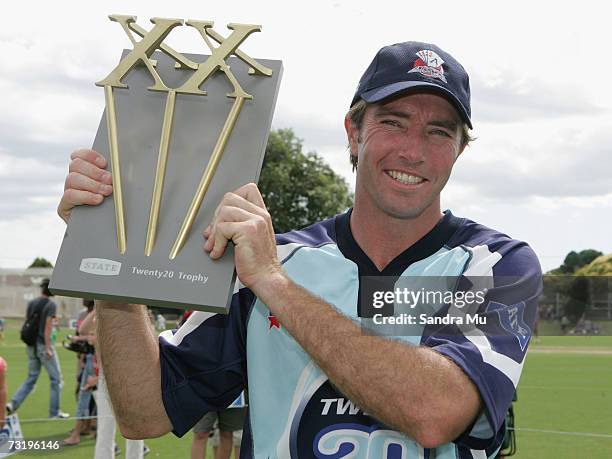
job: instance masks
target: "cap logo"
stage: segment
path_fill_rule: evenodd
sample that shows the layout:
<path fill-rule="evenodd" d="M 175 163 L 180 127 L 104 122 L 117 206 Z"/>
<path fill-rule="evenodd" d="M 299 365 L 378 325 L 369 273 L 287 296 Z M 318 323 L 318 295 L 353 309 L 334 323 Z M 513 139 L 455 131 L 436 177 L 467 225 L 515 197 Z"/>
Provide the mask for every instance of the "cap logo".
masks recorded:
<path fill-rule="evenodd" d="M 422 50 L 416 53 L 418 57 L 415 61 L 412 69 L 407 73 L 412 73 L 416 72 L 424 76 L 431 78 L 437 78 L 441 80 L 445 83 L 447 82 L 442 65 L 444 61 L 438 54 L 431 50 Z"/>

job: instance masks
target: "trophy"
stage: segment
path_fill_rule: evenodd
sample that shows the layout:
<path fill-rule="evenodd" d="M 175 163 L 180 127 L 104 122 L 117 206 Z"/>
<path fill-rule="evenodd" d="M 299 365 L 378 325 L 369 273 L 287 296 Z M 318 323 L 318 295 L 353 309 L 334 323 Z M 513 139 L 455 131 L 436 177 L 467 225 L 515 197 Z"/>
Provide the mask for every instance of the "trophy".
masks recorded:
<path fill-rule="evenodd" d="M 262 30 L 259 25 L 230 23 L 226 38 L 215 30 L 213 21 L 151 18 L 153 26 L 148 31 L 137 24 L 135 16 L 111 15 L 110 20 L 120 25 L 133 45 L 132 50 L 125 50 L 118 65 L 104 78 L 95 84 L 104 90 L 106 108 L 92 148 L 108 158 L 113 182 L 113 194 L 98 207 L 80 206 L 73 210 L 51 280 L 50 289 L 60 295 L 218 312 L 227 311 L 236 282 L 231 243 L 221 260 L 211 260 L 203 251 L 202 231 L 211 221 L 216 207 L 224 194 L 259 178 L 282 72 L 282 62 L 274 60 L 255 59 L 238 49 L 251 34 Z M 210 51 L 210 56 L 180 53 L 163 42 L 173 29 L 182 26 L 195 29 Z"/>

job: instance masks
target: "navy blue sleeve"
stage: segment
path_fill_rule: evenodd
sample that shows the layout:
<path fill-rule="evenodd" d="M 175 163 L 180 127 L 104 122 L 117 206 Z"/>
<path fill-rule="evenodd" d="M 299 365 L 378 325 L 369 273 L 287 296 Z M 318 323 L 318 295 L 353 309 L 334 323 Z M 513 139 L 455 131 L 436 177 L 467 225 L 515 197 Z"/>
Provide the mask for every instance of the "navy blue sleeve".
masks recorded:
<path fill-rule="evenodd" d="M 172 423 L 174 433 L 180 437 L 190 430 L 193 426 L 206 412 L 223 409 L 233 402 L 246 387 L 247 382 L 246 363 L 246 321 L 255 298 L 250 290 L 244 288 L 233 295 L 229 314 L 215 314 L 197 311 L 192 314 L 182 327 L 177 330 L 163 332 L 159 339 L 162 397 L 166 412 Z"/>
<path fill-rule="evenodd" d="M 481 290 L 471 283 L 481 284 L 490 280 L 483 300 L 476 312 L 486 322 L 465 328 L 452 325 L 426 328 L 421 343 L 449 358 L 462 369 L 477 387 L 485 409 L 478 418 L 455 442 L 473 449 L 497 449 L 503 436 L 504 420 L 519 381 L 537 313 L 537 302 L 541 289 L 541 270 L 537 257 L 525 243 L 516 245 L 502 255 L 498 252 L 475 253 L 474 269 L 462 279 L 469 285 L 461 290 Z M 479 264 L 488 268 L 484 271 L 478 269 Z"/>

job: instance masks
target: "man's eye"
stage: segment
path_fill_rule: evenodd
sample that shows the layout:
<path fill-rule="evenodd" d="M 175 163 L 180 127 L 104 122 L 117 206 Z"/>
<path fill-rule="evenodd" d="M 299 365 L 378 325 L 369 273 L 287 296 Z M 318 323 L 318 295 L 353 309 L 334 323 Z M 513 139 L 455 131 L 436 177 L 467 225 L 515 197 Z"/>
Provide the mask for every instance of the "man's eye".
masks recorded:
<path fill-rule="evenodd" d="M 450 138 L 452 137 L 450 134 L 443 130 L 439 129 L 435 129 L 431 131 L 431 133 L 437 135 Z"/>
<path fill-rule="evenodd" d="M 380 122 L 383 124 L 385 124 L 393 126 L 400 127 L 401 126 L 399 122 L 396 120 L 389 119 L 385 119 Z"/>

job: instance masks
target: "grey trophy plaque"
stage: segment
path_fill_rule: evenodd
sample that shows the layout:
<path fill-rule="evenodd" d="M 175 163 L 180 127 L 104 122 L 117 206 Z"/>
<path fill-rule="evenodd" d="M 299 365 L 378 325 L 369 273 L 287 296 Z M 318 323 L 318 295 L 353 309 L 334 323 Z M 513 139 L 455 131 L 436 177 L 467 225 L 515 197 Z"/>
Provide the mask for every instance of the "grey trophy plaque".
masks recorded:
<path fill-rule="evenodd" d="M 79 206 L 73 210 L 50 283 L 50 290 L 59 295 L 219 312 L 227 311 L 236 280 L 232 244 L 220 260 L 212 261 L 203 250 L 203 230 L 211 221 L 216 207 L 225 193 L 259 178 L 282 72 L 282 62 L 275 60 L 253 59 L 236 48 L 250 33 L 258 31 L 260 26 L 230 24 L 231 33 L 226 39 L 213 30 L 211 22 L 187 21 L 188 25 L 198 30 L 212 51 L 211 55 L 180 54 L 162 43 L 164 36 L 183 21 L 157 18 L 150 20 L 156 25 L 148 32 L 138 26 L 131 16 L 111 16 L 111 20 L 121 23 L 125 30 L 142 37 L 132 50 L 124 51 L 121 62 L 109 76 L 96 84 L 105 88 L 106 107 L 92 148 L 106 156 L 112 169 L 114 192 L 99 207 Z"/>

